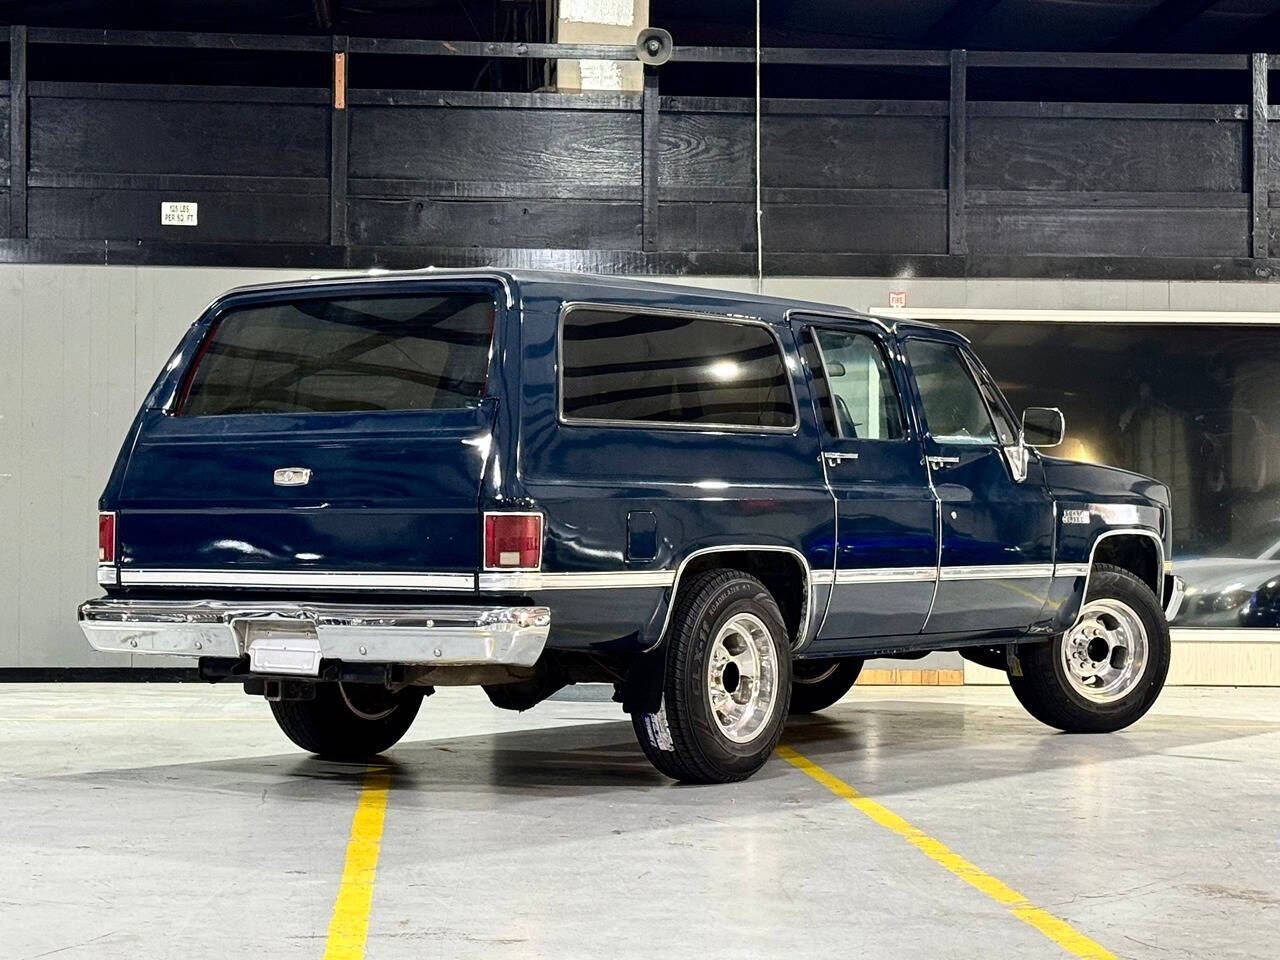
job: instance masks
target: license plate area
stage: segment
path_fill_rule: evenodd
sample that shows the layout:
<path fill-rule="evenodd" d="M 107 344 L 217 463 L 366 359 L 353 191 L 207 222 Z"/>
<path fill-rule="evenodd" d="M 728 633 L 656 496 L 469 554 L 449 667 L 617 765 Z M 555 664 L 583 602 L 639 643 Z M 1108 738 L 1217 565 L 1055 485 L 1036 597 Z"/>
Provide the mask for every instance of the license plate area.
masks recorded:
<path fill-rule="evenodd" d="M 255 673 L 312 676 L 319 675 L 321 649 L 315 625 L 311 621 L 290 619 L 248 619 L 238 624 L 250 662 L 250 670 Z"/>

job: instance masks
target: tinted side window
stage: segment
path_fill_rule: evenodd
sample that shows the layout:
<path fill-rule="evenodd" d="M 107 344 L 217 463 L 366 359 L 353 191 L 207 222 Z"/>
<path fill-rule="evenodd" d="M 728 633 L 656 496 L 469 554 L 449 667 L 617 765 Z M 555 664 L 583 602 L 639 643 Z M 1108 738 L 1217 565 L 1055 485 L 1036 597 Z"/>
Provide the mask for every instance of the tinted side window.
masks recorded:
<path fill-rule="evenodd" d="M 881 349 L 871 337 L 858 333 L 810 327 L 805 336 L 806 358 L 812 372 L 819 409 L 830 435 L 847 439 L 901 439 L 905 434 L 898 396 Z"/>
<path fill-rule="evenodd" d="M 907 351 L 920 395 L 928 431 L 936 441 L 944 443 L 994 443 L 998 437 L 977 384 L 959 349 L 953 345 L 926 340 L 912 339 L 907 341 Z"/>
<path fill-rule="evenodd" d="M 778 341 L 765 326 L 720 320 L 578 307 L 564 314 L 562 337 L 562 413 L 568 419 L 776 428 L 795 426 L 794 404 Z"/>
<path fill-rule="evenodd" d="M 473 405 L 483 396 L 495 313 L 494 303 L 488 294 L 459 294 L 333 300 L 316 298 L 231 310 L 218 318 L 199 351 L 177 411 L 182 415 L 448 409 Z"/>

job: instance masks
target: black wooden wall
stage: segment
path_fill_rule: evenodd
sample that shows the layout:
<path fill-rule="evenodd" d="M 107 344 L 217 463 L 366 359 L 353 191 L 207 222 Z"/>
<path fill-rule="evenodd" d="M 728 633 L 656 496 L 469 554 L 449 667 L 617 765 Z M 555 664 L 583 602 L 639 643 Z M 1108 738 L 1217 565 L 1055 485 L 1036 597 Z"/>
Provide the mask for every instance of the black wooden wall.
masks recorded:
<path fill-rule="evenodd" d="M 661 68 L 648 73 L 644 95 L 427 91 L 308 87 L 179 86 L 28 80 L 29 51 L 40 42 L 112 44 L 126 58 L 131 45 L 201 46 L 336 52 L 351 58 L 382 53 L 528 56 L 589 51 L 620 60 L 626 48 L 577 48 L 296 37 L 122 34 L 14 27 L 9 34 L 10 80 L 0 86 L 0 261 L 349 266 L 514 264 L 626 272 L 748 274 L 756 271 L 755 106 L 751 99 L 661 96 Z M 774 50 L 771 61 L 903 62 L 949 75 L 949 100 L 764 100 L 761 127 L 765 273 L 797 275 L 1261 278 L 1278 270 L 1270 210 L 1280 192 L 1280 150 L 1272 150 L 1266 56 L 1062 55 Z M 1240 102 L 1223 104 L 1125 103 L 1118 83 L 1115 103 L 969 101 L 965 79 L 975 66 L 1014 68 L 1027 66 L 1236 70 Z M 197 201 L 199 226 L 160 226 L 161 201 Z M 677 58 L 740 61 L 752 53 L 732 48 L 677 49 Z"/>

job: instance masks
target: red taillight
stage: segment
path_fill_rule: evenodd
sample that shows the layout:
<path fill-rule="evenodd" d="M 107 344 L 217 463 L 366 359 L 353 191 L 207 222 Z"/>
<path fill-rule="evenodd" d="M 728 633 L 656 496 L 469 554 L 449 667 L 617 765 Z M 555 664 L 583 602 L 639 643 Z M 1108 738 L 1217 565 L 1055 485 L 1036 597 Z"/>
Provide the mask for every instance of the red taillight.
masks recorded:
<path fill-rule="evenodd" d="M 99 564 L 111 564 L 115 562 L 115 513 L 99 513 L 98 521 Z"/>
<path fill-rule="evenodd" d="M 540 569 L 542 537 L 542 515 L 521 513 L 515 514 L 497 513 L 484 515 L 484 568 L 490 570 L 518 569 L 535 570 Z"/>

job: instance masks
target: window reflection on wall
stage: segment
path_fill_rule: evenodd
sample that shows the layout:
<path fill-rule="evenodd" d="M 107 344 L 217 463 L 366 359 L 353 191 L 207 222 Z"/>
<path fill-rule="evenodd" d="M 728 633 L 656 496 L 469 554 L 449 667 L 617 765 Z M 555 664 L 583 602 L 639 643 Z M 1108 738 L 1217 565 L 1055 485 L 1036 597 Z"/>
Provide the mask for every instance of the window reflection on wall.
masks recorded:
<path fill-rule="evenodd" d="M 1170 486 L 1174 509 L 1174 570 L 1186 579 L 1189 594 L 1175 625 L 1193 627 L 1280 627 L 1280 326 L 1235 326 L 997 322 L 956 321 L 945 324 L 968 336 L 1014 406 L 1061 406 L 1066 418 L 1067 440 L 1052 455 L 1119 466 L 1156 477 Z"/>

